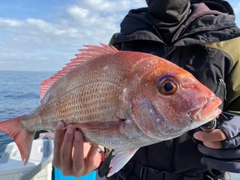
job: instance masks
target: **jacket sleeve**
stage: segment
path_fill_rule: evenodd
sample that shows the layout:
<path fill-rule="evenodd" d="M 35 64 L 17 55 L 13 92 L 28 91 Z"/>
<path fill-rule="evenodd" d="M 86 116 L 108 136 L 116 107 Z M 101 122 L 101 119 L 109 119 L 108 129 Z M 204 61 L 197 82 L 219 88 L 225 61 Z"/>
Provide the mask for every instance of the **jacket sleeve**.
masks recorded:
<path fill-rule="evenodd" d="M 226 78 L 226 83 L 227 95 L 226 100 L 224 103 L 224 110 L 232 113 L 240 115 L 240 37 L 233 39 L 229 43 L 229 47 L 225 50 L 229 51 L 229 55 L 232 57 L 233 65 L 232 63 L 232 68 L 230 72 Z"/>
<path fill-rule="evenodd" d="M 225 80 L 227 93 L 225 102 L 224 103 L 224 111 L 240 115 L 240 37 L 237 37 L 232 39 L 220 42 L 214 43 L 210 45 L 206 45 L 209 47 L 216 48 L 221 50 L 228 54 L 232 61 L 231 68 L 228 74 L 226 74 Z"/>

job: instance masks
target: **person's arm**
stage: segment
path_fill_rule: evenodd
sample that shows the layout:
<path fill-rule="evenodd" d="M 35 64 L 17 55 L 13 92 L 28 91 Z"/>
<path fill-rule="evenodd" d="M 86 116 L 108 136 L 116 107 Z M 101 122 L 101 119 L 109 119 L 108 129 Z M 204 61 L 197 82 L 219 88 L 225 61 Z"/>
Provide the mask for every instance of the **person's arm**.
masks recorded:
<path fill-rule="evenodd" d="M 217 125 L 217 129 L 211 132 L 207 132 L 199 131 L 194 134 L 194 138 L 203 142 L 203 144 L 198 144 L 199 150 L 202 153 L 207 156 L 202 158 L 202 163 L 206 165 L 211 168 L 220 170 L 240 173 L 240 111 L 240 37 L 233 39 L 228 42 L 226 47 L 222 46 L 218 46 L 218 48 L 222 48 L 232 59 L 232 68 L 230 72 L 226 78 L 226 84 L 227 94 L 226 99 L 224 103 L 224 111 L 228 113 L 222 115 L 218 126 Z"/>
<path fill-rule="evenodd" d="M 61 170 L 64 176 L 65 175 L 71 175 L 77 177 L 79 177 L 90 173 L 99 167 L 101 163 L 102 159 L 101 160 L 102 156 L 98 151 L 98 145 L 92 143 L 88 143 L 84 142 L 83 137 L 81 131 L 74 128 L 70 125 L 65 130 L 63 122 L 59 122 L 56 129 L 55 133 L 54 144 L 54 155 L 52 163 L 53 163 L 53 166 Z"/>
<path fill-rule="evenodd" d="M 235 114 L 240 115 L 240 37 L 237 38 L 237 40 L 235 40 L 232 46 L 231 56 L 233 60 L 232 68 L 226 79 L 226 85 L 227 93 L 226 100 L 224 103 L 224 111 L 226 111 Z"/>

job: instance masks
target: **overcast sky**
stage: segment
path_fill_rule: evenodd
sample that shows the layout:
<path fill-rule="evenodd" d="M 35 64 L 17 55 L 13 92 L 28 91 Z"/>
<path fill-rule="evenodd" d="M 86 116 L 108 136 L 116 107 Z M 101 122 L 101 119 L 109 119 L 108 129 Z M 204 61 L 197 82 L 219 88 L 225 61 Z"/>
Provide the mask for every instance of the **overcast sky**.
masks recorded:
<path fill-rule="evenodd" d="M 122 19 L 127 13 L 129 9 L 142 7 L 146 6 L 145 0 L 0 0 L 0 70 L 49 71 L 56 71 L 61 69 L 65 64 L 69 62 L 84 44 L 92 44 L 96 45 L 100 43 L 108 44 L 112 34 L 119 31 L 119 25 Z M 237 16 L 237 23 L 240 27 L 240 4 L 239 0 L 228 0 L 233 7 Z"/>

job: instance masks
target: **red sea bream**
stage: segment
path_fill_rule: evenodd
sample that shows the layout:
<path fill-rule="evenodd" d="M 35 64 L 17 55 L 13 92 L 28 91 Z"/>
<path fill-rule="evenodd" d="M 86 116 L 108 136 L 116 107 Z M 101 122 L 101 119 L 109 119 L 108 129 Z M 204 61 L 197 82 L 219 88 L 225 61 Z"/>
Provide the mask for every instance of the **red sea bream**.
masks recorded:
<path fill-rule="evenodd" d="M 66 125 L 73 124 L 82 130 L 86 141 L 93 142 L 106 147 L 114 149 L 114 156 L 111 162 L 111 168 L 108 176 L 110 176 L 122 168 L 140 147 L 145 146 L 167 140 L 177 137 L 190 130 L 196 128 L 217 117 L 222 111 L 217 107 L 221 104 L 221 100 L 211 91 L 197 80 L 190 73 L 170 62 L 154 55 L 139 52 L 119 51 L 113 47 L 101 44 L 101 46 L 86 46 L 86 49 L 82 49 L 80 54 L 55 75 L 41 83 L 41 105 L 29 114 L 20 116 L 0 123 L 0 129 L 13 137 L 20 151 L 24 164 L 28 162 L 35 131 L 44 129 L 54 132 L 56 126 L 59 121 L 64 120 Z"/>

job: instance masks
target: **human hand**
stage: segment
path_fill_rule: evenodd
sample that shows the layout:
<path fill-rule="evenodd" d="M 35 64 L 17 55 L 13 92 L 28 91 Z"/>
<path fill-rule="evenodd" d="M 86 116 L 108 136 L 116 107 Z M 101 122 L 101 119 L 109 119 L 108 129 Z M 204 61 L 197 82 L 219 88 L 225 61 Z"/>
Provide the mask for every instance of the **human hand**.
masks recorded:
<path fill-rule="evenodd" d="M 203 142 L 203 145 L 209 148 L 215 149 L 219 149 L 222 148 L 222 141 L 226 140 L 226 136 L 224 132 L 223 131 L 219 129 L 215 129 L 215 130 L 209 132 L 201 131 L 195 132 L 193 136 L 194 136 L 194 138 L 198 140 Z"/>
<path fill-rule="evenodd" d="M 240 139 L 239 135 L 240 131 L 240 116 L 224 116 L 224 115 L 219 118 L 227 118 L 223 120 L 221 119 L 219 120 L 223 122 L 214 130 L 210 132 L 205 132 L 201 131 L 194 133 L 194 138 L 198 140 L 203 142 L 203 144 L 199 144 L 198 147 L 199 151 L 205 155 L 207 155 L 201 159 L 201 163 L 212 169 L 214 169 L 238 173 L 240 172 Z"/>
<path fill-rule="evenodd" d="M 87 174 L 98 168 L 101 162 L 101 155 L 98 151 L 98 145 L 97 145 L 93 143 L 84 143 L 83 136 L 80 130 L 78 130 L 72 126 L 70 124 L 65 130 L 63 122 L 59 122 L 57 126 L 55 131 L 54 146 L 54 155 L 52 163 L 53 163 L 53 166 L 61 170 L 64 176 L 65 175 L 72 175 L 76 177 L 79 177 Z"/>

